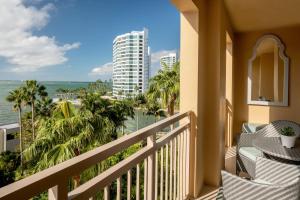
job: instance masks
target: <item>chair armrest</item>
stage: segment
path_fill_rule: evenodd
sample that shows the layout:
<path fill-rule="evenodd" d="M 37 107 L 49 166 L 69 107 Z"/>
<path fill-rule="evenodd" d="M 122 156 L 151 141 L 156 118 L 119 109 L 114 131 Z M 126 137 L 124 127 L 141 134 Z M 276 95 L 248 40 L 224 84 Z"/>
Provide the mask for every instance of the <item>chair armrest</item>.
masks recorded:
<path fill-rule="evenodd" d="M 300 177 L 300 166 L 282 163 L 268 159 L 260 157 L 258 157 L 256 163 L 256 167 L 255 172 L 256 170 L 256 179 L 261 179 L 272 183 L 283 184 L 287 184 L 291 182 Z"/>
<path fill-rule="evenodd" d="M 243 147 L 251 147 L 253 146 L 252 143 L 253 140 L 260 136 L 259 134 L 255 133 L 247 134 L 249 133 L 241 133 L 239 139 L 238 144 L 238 148 Z"/>
<path fill-rule="evenodd" d="M 223 189 L 223 193 L 226 200 L 257 200 L 274 199 L 278 199 L 275 197 L 280 197 L 281 200 L 299 200 L 300 196 L 300 191 L 299 189 L 300 185 L 299 180 L 288 185 L 275 185 L 263 184 L 250 181 L 241 178 L 235 175 L 229 173 L 225 171 L 221 171 L 222 175 Z"/>

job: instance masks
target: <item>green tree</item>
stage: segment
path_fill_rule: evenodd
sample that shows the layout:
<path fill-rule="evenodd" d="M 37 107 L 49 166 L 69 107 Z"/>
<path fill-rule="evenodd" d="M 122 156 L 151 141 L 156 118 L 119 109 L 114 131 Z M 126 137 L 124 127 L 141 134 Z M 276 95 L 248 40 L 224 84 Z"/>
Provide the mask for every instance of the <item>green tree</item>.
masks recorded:
<path fill-rule="evenodd" d="M 69 159 L 109 142 L 116 138 L 116 133 L 117 129 L 128 115 L 132 115 L 131 111 L 126 103 L 120 102 L 113 102 L 99 98 L 100 94 L 86 93 L 81 99 L 82 103 L 80 108 L 76 109 L 70 102 L 64 101 L 57 103 L 51 114 L 51 117 L 39 119 L 37 137 L 32 144 L 24 151 L 25 160 L 32 163 L 29 165 L 33 166 L 33 173 L 55 165 Z M 74 187 L 77 187 L 81 181 L 80 175 L 78 175 L 73 177 L 74 183 Z"/>
<path fill-rule="evenodd" d="M 146 98 L 144 94 L 143 94 L 140 93 L 136 95 L 133 100 L 134 102 L 133 104 L 136 110 L 136 116 L 135 114 L 136 120 L 136 130 L 139 130 L 139 114 L 138 110 L 142 110 L 142 113 L 144 109 L 146 104 L 147 104 L 147 102 Z"/>
<path fill-rule="evenodd" d="M 20 158 L 18 154 L 13 152 L 5 151 L 7 152 L 2 152 L 0 155 L 0 187 L 2 187 L 6 185 L 14 182 L 15 178 L 15 172 L 19 166 L 20 164 Z"/>
<path fill-rule="evenodd" d="M 89 84 L 88 86 L 88 90 L 93 93 L 97 93 L 101 95 L 103 95 L 108 94 L 106 93 L 112 91 L 112 87 L 111 82 L 105 81 L 104 82 L 100 80 L 96 80 L 98 81 Z"/>
<path fill-rule="evenodd" d="M 72 104 L 66 101 L 62 101 L 57 104 L 51 117 L 45 120 L 41 120 L 39 124 L 38 134 L 34 142 L 24 151 L 24 155 L 27 161 L 37 161 L 34 165 L 34 171 L 39 171 L 52 166 L 79 155 L 95 147 L 108 142 L 110 133 L 113 129 L 113 125 L 107 118 L 97 115 L 93 115 L 91 111 L 87 110 L 76 110 Z M 75 187 L 80 184 L 80 176 L 74 176 L 73 178 Z"/>
<path fill-rule="evenodd" d="M 38 99 L 36 105 L 36 116 L 43 117 L 50 117 L 55 105 L 52 100 L 51 98 L 47 97 L 46 97 L 42 99 Z"/>
<path fill-rule="evenodd" d="M 24 87 L 26 92 L 25 91 L 26 95 L 24 97 L 27 102 L 27 104 L 31 106 L 31 114 L 32 132 L 32 137 L 33 141 L 35 137 L 35 104 L 37 99 L 37 95 L 41 97 L 41 98 L 45 98 L 48 95 L 46 91 L 46 87 L 45 86 L 40 84 L 35 80 L 27 80 Z"/>
<path fill-rule="evenodd" d="M 139 86 L 137 85 L 136 84 L 134 89 L 135 91 L 135 95 L 136 97 L 139 93 Z"/>
<path fill-rule="evenodd" d="M 22 108 L 24 105 L 24 99 L 25 93 L 24 88 L 17 88 L 9 93 L 9 94 L 6 98 L 7 101 L 13 103 L 13 110 L 17 112 L 18 112 L 19 126 L 19 138 L 20 142 L 19 146 L 20 150 L 21 168 L 22 170 L 23 158 L 23 144 L 22 127 Z"/>
<path fill-rule="evenodd" d="M 149 115 L 153 115 L 155 118 L 155 122 L 161 117 L 165 117 L 166 115 L 164 110 L 162 109 L 161 108 L 158 103 L 148 103 L 146 106 L 146 111 L 147 109 L 146 114 Z"/>
<path fill-rule="evenodd" d="M 150 81 L 150 84 L 149 89 L 147 93 L 148 100 L 151 102 L 159 102 L 163 108 L 167 108 L 167 112 L 169 116 L 173 116 L 175 109 L 175 107 L 179 99 L 180 79 L 179 70 L 180 66 L 178 61 L 170 69 L 165 63 L 163 70 L 160 70 L 157 75 L 153 77 Z"/>
<path fill-rule="evenodd" d="M 113 131 L 112 136 L 115 140 L 117 137 L 117 129 L 120 128 L 124 129 L 124 123 L 127 119 L 129 117 L 134 118 L 134 110 L 132 101 L 128 100 L 129 99 L 119 100 L 115 100 L 113 101 L 101 98 L 100 94 L 94 93 L 85 93 L 85 95 L 81 97 L 81 110 L 87 110 L 91 111 L 94 115 L 99 115 L 105 117 L 107 117 L 114 125 L 115 130 Z"/>

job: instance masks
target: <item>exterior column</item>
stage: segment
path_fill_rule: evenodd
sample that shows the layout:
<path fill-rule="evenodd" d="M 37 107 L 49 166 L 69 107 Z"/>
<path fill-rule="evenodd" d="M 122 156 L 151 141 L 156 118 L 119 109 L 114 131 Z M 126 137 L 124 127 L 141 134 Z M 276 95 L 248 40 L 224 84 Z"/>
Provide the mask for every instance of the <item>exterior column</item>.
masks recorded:
<path fill-rule="evenodd" d="M 181 64 L 180 71 L 180 111 L 183 112 L 188 110 L 192 110 L 191 123 L 191 129 L 190 158 L 190 165 L 191 169 L 190 174 L 190 189 L 189 194 L 193 197 L 199 197 L 204 185 L 214 186 L 219 187 L 221 178 L 220 172 L 224 165 L 225 158 L 224 153 L 225 146 L 224 142 L 226 105 L 225 93 L 226 87 L 226 32 L 224 16 L 225 14 L 223 1 L 215 0 L 184 0 L 172 0 L 181 13 L 180 60 Z"/>

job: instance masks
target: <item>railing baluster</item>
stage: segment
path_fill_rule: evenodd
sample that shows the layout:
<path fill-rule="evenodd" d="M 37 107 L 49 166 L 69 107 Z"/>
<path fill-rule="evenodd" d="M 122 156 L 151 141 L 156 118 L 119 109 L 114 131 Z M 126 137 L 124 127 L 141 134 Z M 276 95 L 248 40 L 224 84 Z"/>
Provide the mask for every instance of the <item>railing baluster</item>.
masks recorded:
<path fill-rule="evenodd" d="M 64 200 L 68 198 L 68 180 L 65 179 L 65 180 L 60 181 L 60 184 L 53 187 L 48 190 L 48 200 Z"/>
<path fill-rule="evenodd" d="M 176 179 L 177 181 L 177 143 L 176 136 L 173 141 L 174 143 L 174 163 L 173 167 L 174 173 L 174 178 L 173 193 L 173 199 L 176 200 L 176 195 L 177 189 L 176 191 L 177 184 Z"/>
<path fill-rule="evenodd" d="M 177 182 L 178 186 L 177 190 L 177 196 L 178 194 L 177 198 L 179 199 L 181 198 L 180 194 L 181 196 L 181 188 L 180 190 L 181 186 L 180 188 L 181 182 L 181 176 L 180 178 L 181 172 L 180 174 L 181 170 L 181 168 L 180 161 L 181 163 L 180 154 L 181 151 L 180 150 L 181 145 L 180 144 L 180 133 L 177 138 L 178 144 L 178 184 Z"/>
<path fill-rule="evenodd" d="M 164 150 L 162 146 L 161 151 L 161 159 L 160 174 L 160 199 L 163 200 L 163 181 L 165 180 L 163 180 L 164 166 L 163 167 L 164 158 L 163 160 Z"/>
<path fill-rule="evenodd" d="M 169 170 L 170 174 L 169 177 L 170 175 L 170 182 L 169 187 L 170 185 L 169 192 L 169 199 L 171 200 L 172 198 L 173 178 L 173 140 L 171 140 L 170 143 L 170 166 Z"/>
<path fill-rule="evenodd" d="M 137 170 L 136 177 L 136 200 L 140 200 L 140 164 L 137 164 L 136 170 L 137 168 L 136 172 Z"/>
<path fill-rule="evenodd" d="M 180 142 L 180 158 L 181 156 L 180 161 L 181 159 L 180 164 L 180 169 L 181 167 L 180 174 L 181 179 L 180 183 L 181 181 L 180 188 L 181 194 L 180 199 L 183 199 L 183 165 L 184 167 L 183 162 L 184 162 L 183 157 L 183 152 L 184 154 L 183 149 L 183 135 L 181 132 L 180 137 L 181 141 Z"/>
<path fill-rule="evenodd" d="M 156 154 L 155 159 L 155 200 L 159 199 L 158 198 L 158 166 L 159 168 L 158 164 L 158 161 L 159 157 L 158 157 L 159 155 L 157 150 L 155 153 Z"/>
<path fill-rule="evenodd" d="M 155 152 L 149 156 L 148 157 L 148 179 L 147 177 L 148 182 L 147 187 L 148 185 L 147 196 L 147 200 L 154 200 L 155 192 L 155 154 L 156 156 Z M 150 148 L 155 148 L 156 138 L 156 133 L 152 134 L 154 135 L 148 137 L 147 140 L 147 147 Z"/>
<path fill-rule="evenodd" d="M 104 200 L 109 200 L 110 198 L 110 191 L 109 186 L 106 186 L 104 189 Z"/>
<path fill-rule="evenodd" d="M 144 160 L 144 200 L 147 200 L 147 187 L 148 189 L 147 182 L 148 184 L 147 178 L 147 174 L 148 170 L 147 167 L 148 169 L 147 165 L 148 166 L 147 162 L 147 158 L 145 159 Z"/>
<path fill-rule="evenodd" d="M 169 151 L 169 147 L 167 143 L 166 145 L 166 152 L 165 156 L 166 154 L 165 165 L 165 199 L 168 200 L 168 172 L 169 174 L 168 169 L 168 161 L 169 163 L 168 159 L 169 155 L 168 157 Z"/>
<path fill-rule="evenodd" d="M 186 145 L 187 143 L 187 148 L 186 159 L 187 157 L 186 166 L 186 175 L 187 179 L 186 186 L 186 191 L 188 195 L 190 191 L 190 189 L 189 191 L 190 185 L 190 177 L 191 179 L 189 172 L 190 174 L 190 152 L 191 144 L 190 146 L 191 141 L 190 130 L 190 126 L 187 130 L 187 140 Z"/>
<path fill-rule="evenodd" d="M 132 183 L 131 178 L 132 177 L 131 170 L 128 170 L 127 175 L 127 200 L 130 200 L 131 194 Z"/>
<path fill-rule="evenodd" d="M 183 164 L 182 162 L 183 168 L 183 176 L 182 174 L 183 180 L 183 198 L 185 198 L 186 194 L 186 166 L 185 168 L 186 164 L 185 166 L 186 160 L 186 131 L 184 131 L 183 134 Z"/>
<path fill-rule="evenodd" d="M 117 179 L 117 200 L 121 200 L 121 177 L 120 177 L 118 178 Z"/>

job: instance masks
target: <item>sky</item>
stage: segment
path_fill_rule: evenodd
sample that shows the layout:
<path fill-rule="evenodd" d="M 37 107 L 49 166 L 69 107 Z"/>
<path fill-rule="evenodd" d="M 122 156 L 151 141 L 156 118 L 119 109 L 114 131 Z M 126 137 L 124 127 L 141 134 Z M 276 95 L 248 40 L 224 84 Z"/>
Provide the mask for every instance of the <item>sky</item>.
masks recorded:
<path fill-rule="evenodd" d="M 170 52 L 179 52 L 179 13 L 169 0 L 0 0 L 0 80 L 18 80 L 35 79 L 41 81 L 93 81 L 99 79 L 106 80 L 112 77 L 112 41 L 118 35 L 133 31 L 138 31 L 146 27 L 149 31 L 149 45 L 151 49 L 151 74 L 154 75 L 159 70 L 159 58 Z"/>

